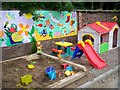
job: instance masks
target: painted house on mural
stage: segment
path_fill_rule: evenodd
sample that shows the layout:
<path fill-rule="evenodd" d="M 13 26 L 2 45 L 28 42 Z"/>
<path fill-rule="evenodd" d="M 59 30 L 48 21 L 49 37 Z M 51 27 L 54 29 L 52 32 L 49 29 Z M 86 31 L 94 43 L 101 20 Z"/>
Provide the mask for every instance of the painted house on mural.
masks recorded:
<path fill-rule="evenodd" d="M 94 22 L 96 23 L 92 23 L 87 25 L 80 30 L 79 29 L 78 36 L 78 41 L 81 40 L 85 41 L 87 39 L 91 39 L 92 42 L 94 46 L 94 48 L 98 53 L 102 53 L 111 49 L 116 48 L 114 47 L 119 47 L 120 45 L 120 32 L 118 24 L 115 22 Z"/>

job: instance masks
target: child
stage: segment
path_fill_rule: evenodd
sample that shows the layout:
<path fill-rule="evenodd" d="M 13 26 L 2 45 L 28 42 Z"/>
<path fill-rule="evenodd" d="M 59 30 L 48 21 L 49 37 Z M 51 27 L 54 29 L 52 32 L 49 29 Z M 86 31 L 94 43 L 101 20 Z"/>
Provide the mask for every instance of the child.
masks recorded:
<path fill-rule="evenodd" d="M 42 48 L 41 42 L 37 42 L 37 46 L 36 44 L 37 48 L 37 52 L 38 54 L 42 52 L 41 50 Z"/>

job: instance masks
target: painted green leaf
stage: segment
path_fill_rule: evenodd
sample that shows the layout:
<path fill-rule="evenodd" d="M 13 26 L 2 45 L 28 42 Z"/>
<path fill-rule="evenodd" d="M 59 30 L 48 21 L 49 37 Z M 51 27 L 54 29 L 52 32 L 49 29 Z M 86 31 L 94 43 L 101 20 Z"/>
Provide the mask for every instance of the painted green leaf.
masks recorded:
<path fill-rule="evenodd" d="M 33 29 L 35 29 L 33 25 L 32 27 L 31 32 L 31 34 L 33 34 L 35 30 Z"/>
<path fill-rule="evenodd" d="M 2 44 L 2 38 L 0 38 L 0 47 Z"/>
<path fill-rule="evenodd" d="M 5 42 L 7 46 L 11 46 L 11 45 L 10 41 L 8 37 L 6 37 L 5 40 Z"/>
<path fill-rule="evenodd" d="M 2 39 L 2 43 L 4 41 L 3 37 Z"/>

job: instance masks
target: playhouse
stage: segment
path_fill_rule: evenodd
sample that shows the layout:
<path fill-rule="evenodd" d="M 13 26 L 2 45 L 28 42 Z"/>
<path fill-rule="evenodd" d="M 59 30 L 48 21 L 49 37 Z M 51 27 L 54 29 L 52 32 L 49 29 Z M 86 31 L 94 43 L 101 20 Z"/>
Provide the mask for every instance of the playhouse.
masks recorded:
<path fill-rule="evenodd" d="M 120 45 L 120 32 L 118 24 L 115 22 L 93 22 L 95 23 L 88 24 L 84 27 L 78 31 L 78 41 L 81 40 L 85 41 L 86 39 L 90 39 L 92 42 L 94 48 L 98 53 L 102 53 L 111 49 L 116 48 L 114 47 L 119 47 Z"/>

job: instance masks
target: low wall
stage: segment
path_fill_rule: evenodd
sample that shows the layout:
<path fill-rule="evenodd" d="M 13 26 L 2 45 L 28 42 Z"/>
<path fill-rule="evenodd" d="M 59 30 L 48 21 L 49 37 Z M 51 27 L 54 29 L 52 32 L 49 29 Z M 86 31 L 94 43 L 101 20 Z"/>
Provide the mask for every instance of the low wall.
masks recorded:
<path fill-rule="evenodd" d="M 24 44 L 20 44 L 15 46 L 6 47 L 2 47 L 2 60 L 10 59 L 16 57 L 27 55 L 32 53 L 32 47 L 33 43 L 28 43 Z"/>
<path fill-rule="evenodd" d="M 13 58 L 26 55 L 32 54 L 33 50 L 33 47 L 34 43 L 24 43 L 26 44 L 15 45 L 17 46 L 6 47 L 2 47 L 2 60 L 10 59 Z M 70 36 L 70 37 L 55 39 L 49 40 L 41 41 L 41 43 L 43 46 L 42 51 L 49 54 L 51 53 L 51 48 L 55 48 L 56 47 L 54 43 L 57 41 L 62 41 L 60 40 L 64 39 L 64 41 L 67 41 L 73 43 L 75 45 L 77 41 L 77 36 L 76 35 L 74 36 Z"/>

